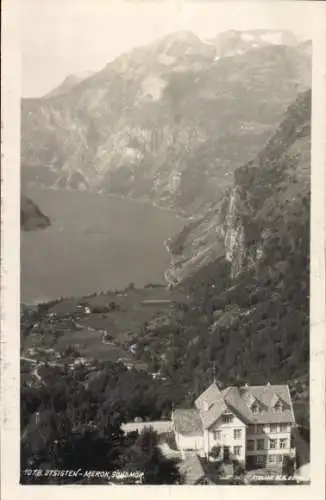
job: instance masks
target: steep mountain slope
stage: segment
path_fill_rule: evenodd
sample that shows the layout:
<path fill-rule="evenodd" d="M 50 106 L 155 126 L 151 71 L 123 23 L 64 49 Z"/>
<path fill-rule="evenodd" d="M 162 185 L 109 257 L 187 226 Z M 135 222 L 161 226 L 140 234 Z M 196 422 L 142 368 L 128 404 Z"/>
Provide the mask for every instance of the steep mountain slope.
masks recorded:
<path fill-rule="evenodd" d="M 216 60 L 216 48 L 211 44 L 203 42 L 193 34 L 181 32 L 166 37 L 148 46 L 139 48 L 116 59 L 101 71 L 76 86 L 67 94 L 45 99 L 27 99 L 22 101 L 22 183 L 35 183 L 50 187 L 94 190 L 150 199 L 156 203 L 192 213 L 215 201 L 232 182 L 232 171 L 255 156 L 274 131 L 286 108 L 299 91 L 310 85 L 311 58 L 295 47 L 267 45 L 249 50 L 242 54 Z"/>
<path fill-rule="evenodd" d="M 275 45 L 296 46 L 301 42 L 296 35 L 286 30 L 267 30 L 259 29 L 255 30 L 232 30 L 218 34 L 217 36 L 207 41 L 216 47 L 216 57 L 229 57 L 237 54 L 241 54 L 251 49 L 271 45 Z"/>
<path fill-rule="evenodd" d="M 252 243 L 259 230 L 264 226 L 264 233 L 268 239 L 271 229 L 267 225 L 269 218 L 275 224 L 274 216 L 279 212 L 282 216 L 288 207 L 293 210 L 294 204 L 300 205 L 308 194 L 310 174 L 310 127 L 310 92 L 301 94 L 297 101 L 288 110 L 285 119 L 261 153 L 244 167 L 235 170 L 233 188 L 228 191 L 221 201 L 213 206 L 200 218 L 190 223 L 169 245 L 173 258 L 173 263 L 168 274 L 171 280 L 177 282 L 194 273 L 196 269 L 220 257 L 226 257 L 232 264 L 232 275 L 235 276 L 241 272 L 242 266 L 255 261 L 255 254 L 260 255 L 259 248 L 245 247 L 245 241 Z M 260 244 L 262 234 L 258 232 Z"/>
<path fill-rule="evenodd" d="M 211 377 L 212 363 L 216 362 L 217 376 L 226 383 L 237 382 L 265 383 L 269 380 L 275 383 L 307 376 L 309 368 L 309 236 L 310 198 L 310 118 L 311 91 L 301 94 L 289 108 L 284 120 L 270 141 L 255 159 L 235 171 L 233 186 L 221 201 L 179 238 L 178 249 L 188 256 L 172 273 L 183 279 L 182 285 L 190 298 L 190 305 L 181 313 L 179 326 L 164 336 L 154 331 L 139 341 L 138 353 L 141 360 L 154 359 L 163 372 L 168 372 L 180 385 L 191 379 L 195 394 L 197 384 L 204 385 Z"/>
<path fill-rule="evenodd" d="M 44 228 L 48 227 L 51 223 L 49 217 L 45 216 L 34 202 L 28 198 L 22 195 L 21 202 L 21 228 L 26 231 L 31 230 Z"/>
<path fill-rule="evenodd" d="M 83 72 L 79 74 L 75 74 L 69 75 L 62 81 L 62 83 L 52 90 L 47 94 L 43 97 L 46 98 L 57 97 L 57 96 L 66 94 L 72 90 L 72 89 L 83 81 L 90 77 L 93 73 L 89 71 L 87 72 Z"/>

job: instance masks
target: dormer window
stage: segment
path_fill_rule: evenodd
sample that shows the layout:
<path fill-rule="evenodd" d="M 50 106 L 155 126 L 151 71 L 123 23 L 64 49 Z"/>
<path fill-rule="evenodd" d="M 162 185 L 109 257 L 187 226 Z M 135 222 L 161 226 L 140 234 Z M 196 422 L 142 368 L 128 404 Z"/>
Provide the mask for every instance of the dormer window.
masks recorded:
<path fill-rule="evenodd" d="M 258 415 L 258 414 L 262 413 L 263 409 L 263 405 L 257 400 L 255 400 L 251 405 L 251 407 L 250 408 L 253 414 L 254 415 Z"/>
<path fill-rule="evenodd" d="M 257 402 L 254 402 L 251 407 L 251 410 L 254 415 L 255 413 L 255 415 L 260 413 L 260 408 Z"/>
<path fill-rule="evenodd" d="M 260 414 L 261 413 L 263 409 L 263 405 L 262 404 L 253 394 L 249 394 L 247 400 L 247 404 L 250 410 L 253 414 L 254 415 Z"/>
<path fill-rule="evenodd" d="M 281 402 L 282 401 L 277 401 L 274 406 L 274 411 L 277 413 L 281 413 L 283 410 L 283 406 Z"/>
<path fill-rule="evenodd" d="M 275 413 L 282 413 L 285 408 L 286 410 L 287 405 L 278 394 L 274 394 L 273 399 L 272 397 L 271 405 Z"/>

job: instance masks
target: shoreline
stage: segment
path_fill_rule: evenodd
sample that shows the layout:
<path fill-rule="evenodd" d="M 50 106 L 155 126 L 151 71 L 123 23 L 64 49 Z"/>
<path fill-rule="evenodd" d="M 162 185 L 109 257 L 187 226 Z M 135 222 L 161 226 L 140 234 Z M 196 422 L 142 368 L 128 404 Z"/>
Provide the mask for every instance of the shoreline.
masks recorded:
<path fill-rule="evenodd" d="M 92 195 L 103 196 L 113 198 L 117 198 L 121 200 L 131 201 L 139 204 L 148 205 L 152 207 L 166 212 L 170 212 L 180 220 L 185 222 L 185 224 L 190 221 L 195 217 L 187 215 L 173 208 L 158 204 L 157 202 L 148 198 L 135 198 L 131 196 L 114 193 L 109 193 L 101 191 L 94 191 L 80 190 L 68 188 L 44 187 L 42 186 L 40 187 L 36 185 L 31 185 L 24 190 L 29 195 L 31 189 L 32 191 L 35 189 L 41 191 L 53 191 L 78 193 Z"/>
<path fill-rule="evenodd" d="M 51 191 L 84 193 L 92 195 L 102 196 L 125 201 L 129 201 L 144 205 L 148 205 L 152 208 L 172 213 L 176 218 L 183 222 L 185 227 L 193 218 L 193 217 L 180 214 L 172 208 L 161 206 L 154 201 L 147 199 L 139 199 L 124 195 L 120 195 L 115 193 L 107 193 L 95 191 L 82 191 L 71 189 L 64 189 L 52 187 L 45 187 L 31 186 L 25 191 L 29 194 L 33 189 L 44 192 Z M 79 298 L 86 298 L 94 295 L 102 295 L 119 293 L 125 289 L 122 286 L 122 290 L 112 290 L 100 291 L 102 290 L 92 291 L 85 295 L 76 295 L 68 297 L 56 297 L 40 299 L 20 300 L 21 306 L 32 307 L 36 307 L 56 301 L 71 300 L 75 300 Z M 173 235 L 162 242 L 169 258 L 169 265 L 165 270 L 162 277 L 163 278 L 162 283 L 156 283 L 162 286 L 168 288 L 175 286 L 175 282 L 171 281 L 168 275 L 170 267 L 174 262 L 173 255 L 168 244 Z M 139 287 L 139 289 L 146 288 L 146 285 Z M 52 218 L 49 217 L 51 221 L 52 223 Z"/>

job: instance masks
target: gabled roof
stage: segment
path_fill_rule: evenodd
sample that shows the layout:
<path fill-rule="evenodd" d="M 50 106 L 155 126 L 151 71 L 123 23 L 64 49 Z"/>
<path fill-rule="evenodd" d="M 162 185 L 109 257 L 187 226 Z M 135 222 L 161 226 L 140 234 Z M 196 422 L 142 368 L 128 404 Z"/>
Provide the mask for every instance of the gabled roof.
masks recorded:
<path fill-rule="evenodd" d="M 195 404 L 198 409 L 201 421 L 204 428 L 210 428 L 223 413 L 228 410 L 230 411 L 246 424 L 263 423 L 294 423 L 295 420 L 290 393 L 287 385 L 281 385 L 249 386 L 241 387 L 231 386 L 221 391 L 214 381 L 196 400 Z M 255 400 L 262 407 L 260 412 L 256 414 L 252 412 L 251 405 Z M 283 411 L 279 413 L 275 412 L 274 405 L 279 399 L 283 405 Z M 204 405 L 205 401 L 208 405 L 208 409 L 205 410 Z"/>
<path fill-rule="evenodd" d="M 221 392 L 216 383 L 217 382 L 213 382 L 195 401 L 195 405 L 198 409 L 202 408 L 203 403 L 207 403 L 210 405 L 214 405 L 212 404 L 216 403 L 216 400 L 220 398 L 222 393 Z"/>
<path fill-rule="evenodd" d="M 276 403 L 280 402 L 284 407 L 288 406 L 286 402 L 284 401 L 282 397 L 281 397 L 276 393 L 275 392 L 272 398 L 271 403 L 272 407 L 275 407 Z"/>
<path fill-rule="evenodd" d="M 249 390 L 247 394 L 246 393 L 246 397 L 245 399 L 248 406 L 250 407 L 255 403 L 253 402 L 257 402 L 257 399 Z"/>
<path fill-rule="evenodd" d="M 206 411 L 200 411 L 200 417 L 204 428 L 209 428 L 224 412 L 228 410 L 228 408 L 222 396 L 208 409 L 210 410 Z"/>
<path fill-rule="evenodd" d="M 175 430 L 180 434 L 189 436 L 194 435 L 202 435 L 203 429 L 202 422 L 200 416 L 199 411 L 195 409 L 175 409 L 172 414 L 172 420 Z"/>
<path fill-rule="evenodd" d="M 267 385 L 263 386 L 252 386 L 240 388 L 241 400 L 248 401 L 248 393 L 252 394 L 255 398 L 260 401 L 263 406 L 263 411 L 256 415 L 252 414 L 251 419 L 251 423 L 294 423 L 295 419 L 293 409 L 291 396 L 287 385 Z M 276 413 L 273 408 L 274 404 L 279 398 L 283 404 L 283 411 L 280 413 Z"/>
<path fill-rule="evenodd" d="M 233 387 L 229 387 L 223 391 L 224 399 L 226 403 L 235 414 L 241 420 L 245 423 L 250 423 L 252 415 L 252 413 L 250 409 L 245 403 L 241 397 L 240 391 L 238 387 L 231 386 Z"/>

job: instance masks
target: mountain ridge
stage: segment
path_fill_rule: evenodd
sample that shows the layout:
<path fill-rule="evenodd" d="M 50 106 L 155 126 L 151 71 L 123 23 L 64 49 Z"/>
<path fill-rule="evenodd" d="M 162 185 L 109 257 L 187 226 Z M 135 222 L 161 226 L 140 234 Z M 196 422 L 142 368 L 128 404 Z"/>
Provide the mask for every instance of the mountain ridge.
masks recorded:
<path fill-rule="evenodd" d="M 231 183 L 230 176 L 233 170 L 256 155 L 278 125 L 286 108 L 296 94 L 310 85 L 310 58 L 295 46 L 269 45 L 252 49 L 242 54 L 216 60 L 216 49 L 194 35 L 182 33 L 179 37 L 169 36 L 120 56 L 102 70 L 83 81 L 66 93 L 49 99 L 28 99 L 22 101 L 22 184 L 36 184 L 46 187 L 69 188 L 126 195 L 135 198 L 142 198 L 189 215 L 202 210 L 224 192 Z"/>
<path fill-rule="evenodd" d="M 92 76 L 93 72 L 89 71 L 85 71 L 77 74 L 71 74 L 66 77 L 60 84 L 42 97 L 44 99 L 48 99 L 63 95 L 68 93 L 75 87 L 83 81 Z"/>

